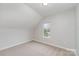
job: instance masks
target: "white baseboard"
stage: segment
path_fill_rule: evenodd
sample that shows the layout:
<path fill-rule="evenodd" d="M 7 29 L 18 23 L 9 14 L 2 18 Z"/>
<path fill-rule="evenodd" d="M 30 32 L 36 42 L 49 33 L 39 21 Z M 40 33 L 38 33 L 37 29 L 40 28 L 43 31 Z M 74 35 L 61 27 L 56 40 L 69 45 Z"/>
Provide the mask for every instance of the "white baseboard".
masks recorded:
<path fill-rule="evenodd" d="M 19 42 L 16 44 L 11 45 L 3 48 L 0 48 L 0 51 L 10 48 L 14 47 L 21 44 L 30 42 L 32 40 L 27 40 L 29 41 L 23 41 Z"/>
<path fill-rule="evenodd" d="M 58 45 L 51 44 L 46 42 L 44 42 L 37 40 L 32 40 L 38 42 L 45 44 L 56 47 L 61 49 L 65 49 L 64 50 L 73 52 L 76 56 L 77 54 L 75 49 L 66 48 Z"/>
<path fill-rule="evenodd" d="M 52 46 L 63 49 L 65 50 L 74 52 L 75 55 L 78 56 L 75 49 L 66 48 L 56 45 L 52 45 L 48 43 L 36 40 L 29 40 L 27 41 L 22 41 L 16 44 L 5 47 L 4 48 L 0 48 L 0 51 L 13 47 L 14 47 L 21 44 L 31 42 L 29 41 L 34 41 L 39 42 L 45 44 Z"/>

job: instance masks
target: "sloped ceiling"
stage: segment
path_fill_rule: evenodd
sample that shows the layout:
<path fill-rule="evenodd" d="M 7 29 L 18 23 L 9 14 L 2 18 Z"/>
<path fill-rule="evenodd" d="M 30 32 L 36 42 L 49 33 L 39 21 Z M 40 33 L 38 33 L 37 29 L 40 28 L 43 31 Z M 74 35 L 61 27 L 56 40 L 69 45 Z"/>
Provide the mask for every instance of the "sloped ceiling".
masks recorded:
<path fill-rule="evenodd" d="M 36 23 L 37 25 L 40 20 L 41 16 L 35 11 L 31 8 L 24 4 L 20 3 L 0 3 L 0 28 L 34 28 L 32 27 L 36 26 Z"/>
<path fill-rule="evenodd" d="M 33 28 L 38 24 L 42 17 L 47 17 L 61 11 L 71 8 L 77 5 L 72 3 L 73 4 L 69 3 L 71 4 L 66 3 L 68 4 L 64 3 L 63 4 L 57 3 L 53 3 L 49 4 L 46 6 L 44 6 L 40 3 L 34 3 L 36 4 L 32 3 L 27 4 L 29 3 L 0 3 L 0 28 Z"/>
<path fill-rule="evenodd" d="M 46 17 L 50 16 L 62 11 L 75 7 L 77 4 L 78 3 L 48 3 L 48 5 L 44 5 L 41 3 L 28 3 L 30 4 L 25 4 L 31 7 L 38 12 L 41 16 Z"/>

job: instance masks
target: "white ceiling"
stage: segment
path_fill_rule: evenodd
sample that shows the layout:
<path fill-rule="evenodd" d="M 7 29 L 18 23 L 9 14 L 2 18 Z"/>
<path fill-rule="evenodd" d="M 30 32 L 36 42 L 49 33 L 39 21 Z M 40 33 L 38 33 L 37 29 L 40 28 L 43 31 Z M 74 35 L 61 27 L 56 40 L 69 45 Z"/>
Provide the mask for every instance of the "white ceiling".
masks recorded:
<path fill-rule="evenodd" d="M 47 17 L 54 14 L 59 12 L 62 11 L 66 10 L 73 7 L 77 5 L 78 4 L 72 3 L 49 3 L 47 4 L 49 5 L 45 6 L 41 3 L 27 3 L 25 4 L 31 7 L 41 15 L 41 16 L 46 17 Z"/>
<path fill-rule="evenodd" d="M 58 4 L 60 3 L 52 4 L 54 3 L 50 4 L 46 5 L 48 6 L 44 6 L 40 3 L 36 4 L 35 2 L 35 4 L 31 3 L 33 4 L 28 3 L 30 4 L 24 3 L 26 4 L 22 3 L 0 3 L 0 28 L 34 28 L 39 22 L 42 17 L 40 16 L 45 16 L 43 17 L 47 16 L 52 15 L 56 13 L 70 8 L 76 5 L 77 4 L 67 4 L 69 3 L 65 4 Z"/>
<path fill-rule="evenodd" d="M 33 10 L 31 9 L 33 8 L 31 8 L 26 5 L 22 3 L 0 3 L 0 28 L 34 28 L 32 27 L 37 26 L 35 25 L 39 23 L 37 22 L 39 22 L 41 17 L 40 16 L 38 13 Z"/>

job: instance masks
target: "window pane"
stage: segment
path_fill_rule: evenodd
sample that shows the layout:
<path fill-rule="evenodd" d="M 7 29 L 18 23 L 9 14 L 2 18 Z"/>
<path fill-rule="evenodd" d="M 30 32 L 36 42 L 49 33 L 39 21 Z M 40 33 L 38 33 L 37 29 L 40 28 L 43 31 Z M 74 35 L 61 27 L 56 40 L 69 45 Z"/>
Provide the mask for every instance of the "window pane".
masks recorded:
<path fill-rule="evenodd" d="M 49 23 L 45 23 L 43 29 L 44 27 L 44 38 L 48 38 L 49 36 L 50 31 L 49 27 Z"/>

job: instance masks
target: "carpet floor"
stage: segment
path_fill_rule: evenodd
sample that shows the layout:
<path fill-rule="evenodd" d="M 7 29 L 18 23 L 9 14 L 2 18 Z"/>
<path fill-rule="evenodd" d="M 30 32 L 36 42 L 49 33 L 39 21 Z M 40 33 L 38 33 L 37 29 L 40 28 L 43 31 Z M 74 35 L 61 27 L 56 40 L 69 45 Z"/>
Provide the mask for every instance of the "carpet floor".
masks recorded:
<path fill-rule="evenodd" d="M 2 51 L 0 51 L 0 56 L 74 56 L 76 55 L 72 52 L 61 49 L 48 45 L 43 44 L 38 42 L 32 41 L 31 42 L 22 44 L 11 48 L 6 49 Z"/>

